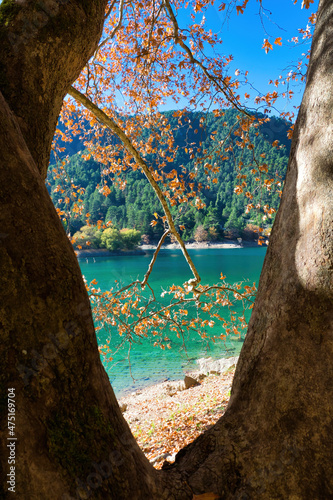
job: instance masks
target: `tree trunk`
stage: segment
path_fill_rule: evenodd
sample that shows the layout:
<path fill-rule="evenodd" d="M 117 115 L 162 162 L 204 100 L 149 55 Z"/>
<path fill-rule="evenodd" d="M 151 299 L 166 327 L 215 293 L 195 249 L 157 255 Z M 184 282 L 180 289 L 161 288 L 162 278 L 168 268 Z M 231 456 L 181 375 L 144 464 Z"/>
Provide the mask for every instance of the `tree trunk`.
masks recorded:
<path fill-rule="evenodd" d="M 333 499 L 333 440 L 333 243 L 333 147 L 332 124 L 333 94 L 332 44 L 333 36 L 333 3 L 328 0 L 321 0 L 313 42 L 306 87 L 294 134 L 285 187 L 261 275 L 258 292 L 248 331 L 236 371 L 228 410 L 215 427 L 198 439 L 179 454 L 175 468 L 189 475 L 189 484 L 196 493 L 214 491 L 224 499 Z"/>
<path fill-rule="evenodd" d="M 83 67 L 96 48 L 102 31 L 105 7 L 108 0 L 38 0 L 27 0 L 21 1 L 5 0 L 0 7 L 0 89 L 19 123 L 24 139 L 41 174 L 45 179 L 49 160 L 50 148 L 63 99 L 70 85 L 79 75 Z"/>

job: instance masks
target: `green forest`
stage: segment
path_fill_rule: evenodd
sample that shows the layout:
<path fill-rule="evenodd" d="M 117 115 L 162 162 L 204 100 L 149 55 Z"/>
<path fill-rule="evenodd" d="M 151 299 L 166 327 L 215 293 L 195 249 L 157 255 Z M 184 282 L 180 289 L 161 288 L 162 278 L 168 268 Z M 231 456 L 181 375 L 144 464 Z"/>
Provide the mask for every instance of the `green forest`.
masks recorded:
<path fill-rule="evenodd" d="M 224 115 L 217 117 L 212 113 L 187 112 L 180 117 L 173 111 L 164 113 L 173 132 L 176 152 L 174 161 L 167 166 L 166 171 L 174 169 L 185 177 L 195 172 L 195 187 L 203 203 L 199 210 L 193 202 L 171 207 L 177 226 L 185 241 L 217 240 L 226 237 L 252 239 L 259 224 L 268 232 L 279 204 L 281 187 L 287 168 L 290 144 L 287 134 L 291 124 L 279 118 L 272 117 L 258 128 L 250 129 L 249 136 L 253 148 L 241 148 L 237 146 L 239 137 L 233 133 L 237 121 L 237 110 L 225 110 Z M 77 236 L 78 243 L 83 247 L 88 232 L 92 247 L 107 246 L 101 242 L 101 223 L 117 232 L 118 240 L 126 241 L 124 248 L 132 248 L 133 241 L 137 242 L 139 232 L 145 243 L 154 243 L 163 233 L 162 210 L 150 184 L 140 171 L 127 168 L 122 175 L 127 184 L 123 190 L 118 187 L 119 183 L 115 177 L 103 178 L 109 189 L 108 197 L 101 192 L 103 166 L 93 159 L 84 159 L 84 144 L 75 136 L 72 143 L 65 143 L 66 166 L 60 171 L 53 159 L 47 180 L 48 188 L 55 206 L 65 213 L 64 202 L 66 198 L 68 217 L 63 221 L 69 234 Z M 71 185 L 81 189 L 81 214 L 72 208 L 77 199 L 71 192 Z M 205 161 L 199 161 L 203 154 L 213 168 L 213 174 L 207 170 Z M 124 229 L 136 230 L 131 233 L 134 241 L 124 238 Z M 247 187 L 238 195 L 236 186 L 242 183 Z M 151 225 L 155 213 L 159 215 L 156 225 Z M 152 167 L 156 159 L 152 154 L 148 159 Z M 250 201 L 255 206 L 251 211 L 245 210 Z M 105 136 L 105 144 L 116 139 Z M 218 146 L 224 144 L 222 157 Z M 250 200 L 245 193 L 250 193 L 254 197 Z M 259 160 L 263 166 L 258 170 Z M 267 216 L 268 207 L 273 208 Z"/>

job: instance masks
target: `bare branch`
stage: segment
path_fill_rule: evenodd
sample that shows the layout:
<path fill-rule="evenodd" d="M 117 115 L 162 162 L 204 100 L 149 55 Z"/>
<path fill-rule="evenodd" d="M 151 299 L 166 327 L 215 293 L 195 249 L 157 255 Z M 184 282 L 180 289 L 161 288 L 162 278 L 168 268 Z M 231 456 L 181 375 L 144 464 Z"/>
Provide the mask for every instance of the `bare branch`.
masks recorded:
<path fill-rule="evenodd" d="M 163 234 L 158 244 L 153 256 L 143 280 L 141 283 L 141 287 L 144 288 L 146 285 L 153 268 L 154 265 L 157 258 L 157 256 L 166 237 L 170 232 L 168 228 Z"/>
<path fill-rule="evenodd" d="M 175 15 L 170 4 L 169 0 L 163 0 L 164 6 L 165 4 L 165 9 L 173 25 L 174 31 L 174 39 L 177 44 L 180 45 L 187 54 L 191 63 L 196 65 L 200 67 L 206 76 L 226 98 L 238 111 L 250 117 L 251 115 L 242 107 L 237 103 L 233 94 L 226 83 L 215 78 L 208 70 L 199 60 L 194 57 L 193 53 L 188 45 L 186 45 L 179 34 L 179 26 Z"/>
<path fill-rule="evenodd" d="M 123 13 L 125 0 L 120 0 L 119 9 L 119 13 L 117 25 L 114 28 L 111 34 L 105 39 L 100 43 L 95 52 L 95 54 L 93 59 L 94 61 L 96 57 L 99 50 L 108 42 L 112 39 L 120 28 L 122 24 L 123 17 Z M 110 14 L 113 8 L 116 3 L 116 0 L 114 0 L 111 5 L 108 12 L 106 18 Z"/>

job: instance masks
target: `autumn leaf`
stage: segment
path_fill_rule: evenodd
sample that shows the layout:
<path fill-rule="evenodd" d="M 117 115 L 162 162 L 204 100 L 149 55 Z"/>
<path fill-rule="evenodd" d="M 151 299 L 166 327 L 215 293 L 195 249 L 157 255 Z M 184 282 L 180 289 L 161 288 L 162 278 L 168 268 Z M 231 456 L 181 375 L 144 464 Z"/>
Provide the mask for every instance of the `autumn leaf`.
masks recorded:
<path fill-rule="evenodd" d="M 264 48 L 266 53 L 267 54 L 269 50 L 273 50 L 273 46 L 271 44 L 268 39 L 264 39 L 264 42 L 262 48 Z"/>
<path fill-rule="evenodd" d="M 304 8 L 304 6 L 307 10 L 309 7 L 311 6 L 309 5 L 314 3 L 314 0 L 303 0 L 301 8 Z"/>
<path fill-rule="evenodd" d="M 282 37 L 279 37 L 275 39 L 274 44 L 282 46 Z"/>
<path fill-rule="evenodd" d="M 238 195 L 242 193 L 243 192 L 243 188 L 242 187 L 238 185 L 238 187 L 237 185 L 234 189 L 234 192 Z"/>

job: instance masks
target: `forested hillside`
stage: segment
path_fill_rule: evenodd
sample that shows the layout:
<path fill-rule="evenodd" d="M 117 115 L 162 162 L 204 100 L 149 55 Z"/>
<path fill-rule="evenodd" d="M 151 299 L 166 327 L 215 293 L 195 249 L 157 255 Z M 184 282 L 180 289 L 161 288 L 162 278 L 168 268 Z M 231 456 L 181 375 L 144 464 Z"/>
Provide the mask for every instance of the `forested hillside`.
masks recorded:
<path fill-rule="evenodd" d="M 228 230 L 243 231 L 248 224 L 271 223 L 275 215 L 267 219 L 267 206 L 277 209 L 279 202 L 279 194 L 286 171 L 291 141 L 286 136 L 291 123 L 274 117 L 249 133 L 253 147 L 242 148 L 237 146 L 238 137 L 233 133 L 237 119 L 237 111 L 226 109 L 224 116 L 194 112 L 181 115 L 171 111 L 164 114 L 174 135 L 176 153 L 173 161 L 167 164 L 165 171 L 176 171 L 180 177 L 193 179 L 193 189 L 199 192 L 201 203 L 186 203 L 172 208 L 174 215 L 178 214 L 176 222 L 185 240 L 192 239 L 199 227 L 205 237 L 216 239 Z M 88 222 L 94 225 L 99 221 L 110 222 L 116 229 L 129 228 L 136 229 L 146 236 L 146 241 L 153 240 L 163 233 L 163 224 L 150 225 L 155 213 L 162 214 L 159 202 L 145 177 L 137 170 L 125 169 L 120 183 L 118 178 L 101 176 L 105 166 L 84 155 L 84 144 L 75 136 L 73 143 L 64 143 L 67 159 L 59 169 L 60 160 L 49 169 L 48 186 L 54 204 L 65 217 L 68 232 L 72 235 Z M 156 159 L 153 155 L 146 156 L 153 167 Z M 250 202 L 256 209 L 247 212 L 246 207 Z M 83 188 L 78 196 L 71 189 Z M 108 185 L 107 197 L 101 188 Z M 113 140 L 105 137 L 105 146 Z M 235 186 L 244 185 L 243 192 Z M 77 206 L 81 208 L 80 214 Z"/>

